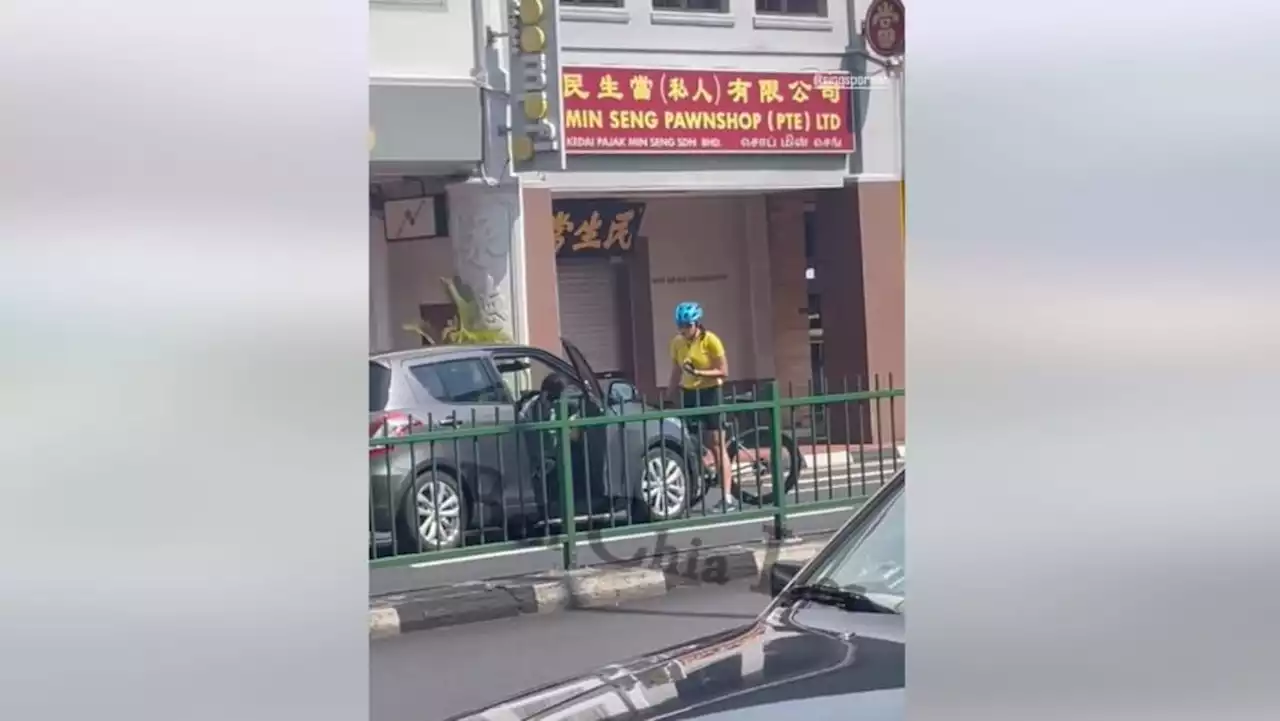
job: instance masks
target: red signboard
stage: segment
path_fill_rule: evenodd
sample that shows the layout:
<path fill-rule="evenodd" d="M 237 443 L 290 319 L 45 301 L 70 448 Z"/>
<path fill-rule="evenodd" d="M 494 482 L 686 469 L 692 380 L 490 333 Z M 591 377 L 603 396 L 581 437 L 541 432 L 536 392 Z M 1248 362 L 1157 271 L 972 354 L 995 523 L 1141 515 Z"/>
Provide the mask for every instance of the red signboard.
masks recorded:
<path fill-rule="evenodd" d="M 855 149 L 851 122 L 850 75 L 840 72 L 769 72 L 566 66 L 562 71 L 564 145 L 568 154 L 814 154 L 848 154 Z"/>

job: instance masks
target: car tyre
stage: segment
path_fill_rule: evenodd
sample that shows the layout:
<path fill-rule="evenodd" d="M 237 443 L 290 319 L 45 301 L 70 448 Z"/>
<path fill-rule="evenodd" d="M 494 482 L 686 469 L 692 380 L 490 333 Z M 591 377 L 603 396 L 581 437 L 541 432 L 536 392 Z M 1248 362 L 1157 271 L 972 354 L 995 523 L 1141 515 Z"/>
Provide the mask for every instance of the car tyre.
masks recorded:
<path fill-rule="evenodd" d="M 426 552 L 460 547 L 463 543 L 469 519 L 466 497 L 458 481 L 450 474 L 439 471 L 425 471 L 406 489 L 400 512 L 401 552 Z"/>
<path fill-rule="evenodd" d="M 690 489 L 689 470 L 682 453 L 676 449 L 665 445 L 659 445 L 648 450 L 642 458 L 641 465 L 640 485 L 633 506 L 633 521 L 642 522 L 659 521 L 680 517 L 687 508 Z"/>

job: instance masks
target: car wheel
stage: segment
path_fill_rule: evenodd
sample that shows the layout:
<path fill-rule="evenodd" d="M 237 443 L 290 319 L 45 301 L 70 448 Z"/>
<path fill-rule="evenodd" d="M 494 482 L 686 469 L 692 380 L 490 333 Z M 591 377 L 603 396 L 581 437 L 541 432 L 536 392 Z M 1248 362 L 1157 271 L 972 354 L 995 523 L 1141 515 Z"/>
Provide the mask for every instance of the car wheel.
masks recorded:
<path fill-rule="evenodd" d="M 680 453 L 666 446 L 659 446 L 648 450 L 642 460 L 642 471 L 639 503 L 637 508 L 641 521 L 664 520 L 677 517 L 685 511 L 688 492 L 688 470 Z"/>
<path fill-rule="evenodd" d="M 404 502 L 401 509 L 402 525 L 408 548 L 421 552 L 458 547 L 462 544 L 468 519 L 465 498 L 456 479 L 445 473 L 429 471 L 420 475 L 414 484 L 407 489 Z"/>

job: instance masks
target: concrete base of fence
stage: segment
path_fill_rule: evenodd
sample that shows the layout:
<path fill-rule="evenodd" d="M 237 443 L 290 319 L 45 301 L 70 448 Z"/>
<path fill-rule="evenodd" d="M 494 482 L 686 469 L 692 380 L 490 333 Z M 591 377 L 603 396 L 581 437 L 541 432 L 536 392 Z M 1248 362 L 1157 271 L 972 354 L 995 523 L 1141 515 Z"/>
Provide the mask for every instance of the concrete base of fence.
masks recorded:
<path fill-rule="evenodd" d="M 826 543 L 826 537 L 776 544 L 753 544 L 684 552 L 631 565 L 586 568 L 567 572 L 550 572 L 508 579 L 472 582 L 372 599 L 370 613 L 370 638 L 379 639 L 415 631 L 571 609 L 609 606 L 628 601 L 661 596 L 678 587 L 757 577 L 763 590 L 767 588 L 769 568 L 777 561 L 804 562 L 813 557 Z"/>

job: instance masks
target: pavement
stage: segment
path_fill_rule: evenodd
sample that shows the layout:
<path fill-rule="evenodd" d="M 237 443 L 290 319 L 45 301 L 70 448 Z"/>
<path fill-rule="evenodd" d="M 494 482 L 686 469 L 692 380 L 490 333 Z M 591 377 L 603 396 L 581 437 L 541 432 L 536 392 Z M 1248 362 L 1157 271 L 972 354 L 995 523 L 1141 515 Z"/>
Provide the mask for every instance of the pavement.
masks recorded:
<path fill-rule="evenodd" d="M 599 667 L 751 622 L 769 601 L 766 593 L 756 590 L 752 579 L 742 579 L 725 584 L 685 585 L 663 596 L 602 607 L 574 610 L 548 616 L 523 616 L 405 635 L 370 644 L 370 717 L 372 721 L 436 721 L 482 707 L 544 684 L 553 683 Z"/>
<path fill-rule="evenodd" d="M 631 601 L 661 597 L 690 586 L 715 586 L 746 580 L 761 587 L 767 586 L 769 569 L 777 562 L 807 562 L 824 547 L 827 536 L 774 543 L 756 543 L 714 548 L 695 547 L 685 551 L 669 548 L 653 558 L 566 571 L 558 570 L 505 578 L 437 586 L 404 593 L 380 595 L 370 599 L 370 640 L 377 641 L 418 631 L 434 631 L 449 627 L 523 616 L 541 616 L 578 609 L 606 607 Z"/>
<path fill-rule="evenodd" d="M 809 502 L 847 499 L 850 503 L 843 508 L 793 512 L 788 519 L 788 530 L 800 536 L 818 535 L 837 530 L 866 496 L 874 492 L 896 472 L 892 457 L 882 463 L 873 456 L 859 456 L 857 451 L 828 450 L 820 445 L 804 449 L 810 466 L 802 472 L 796 491 L 788 496 L 789 502 Z M 408 565 L 370 569 L 370 596 L 377 597 L 408 593 L 436 587 L 552 572 L 562 567 L 560 549 L 531 547 L 459 559 L 427 560 Z M 649 556 L 671 550 L 686 552 L 699 548 L 723 547 L 761 542 L 769 536 L 769 525 L 759 520 L 734 521 L 721 515 L 702 512 L 720 500 L 719 491 L 712 491 L 701 503 L 690 510 L 690 516 L 709 515 L 722 522 L 717 527 L 656 532 L 637 527 L 636 534 L 610 540 L 607 544 L 578 543 L 578 563 L 583 566 L 593 566 Z M 899 448 L 898 468 L 903 467 L 902 452 Z"/>

